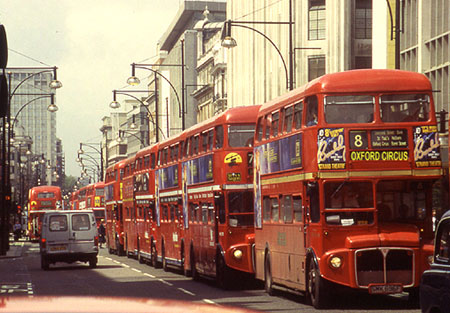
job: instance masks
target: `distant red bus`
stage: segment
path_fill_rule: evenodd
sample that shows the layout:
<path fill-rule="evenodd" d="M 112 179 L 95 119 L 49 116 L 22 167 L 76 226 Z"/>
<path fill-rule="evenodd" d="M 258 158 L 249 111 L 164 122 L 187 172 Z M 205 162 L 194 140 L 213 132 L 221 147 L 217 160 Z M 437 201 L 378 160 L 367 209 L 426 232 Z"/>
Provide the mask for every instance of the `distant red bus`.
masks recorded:
<path fill-rule="evenodd" d="M 79 192 L 80 191 L 76 190 L 72 192 L 71 195 L 69 202 L 69 207 L 73 210 L 77 210 L 78 208 L 78 196 Z"/>
<path fill-rule="evenodd" d="M 179 157 L 181 176 L 181 193 L 177 196 L 184 210 L 180 213 L 183 222 L 186 253 L 185 269 L 189 269 L 194 279 L 200 274 L 215 278 L 221 287 L 228 288 L 235 282 L 235 274 L 240 273 L 253 274 L 252 255 L 252 246 L 254 242 L 253 183 L 253 138 L 257 113 L 260 106 L 247 106 L 230 109 L 186 130 L 181 136 Z M 169 157 L 173 158 L 176 154 L 169 151 Z M 159 175 L 162 183 L 163 175 Z"/>
<path fill-rule="evenodd" d="M 152 264 L 156 264 L 156 243 L 155 192 L 155 173 L 158 144 L 144 148 L 137 152 L 135 159 L 134 180 L 134 188 L 135 192 L 134 196 L 136 212 L 136 224 L 137 238 L 135 247 L 133 247 L 137 258 L 141 263 L 146 261 Z"/>
<path fill-rule="evenodd" d="M 424 75 L 405 71 L 383 70 L 356 70 L 325 75 L 262 106 L 259 113 L 255 142 L 254 180 L 255 184 L 255 250 L 256 278 L 264 280 L 266 291 L 270 293 L 275 285 L 306 291 L 315 307 L 320 308 L 326 305 L 337 286 L 344 286 L 377 294 L 399 293 L 405 291 L 415 296 L 423 270 L 428 269 L 433 250 L 432 212 L 434 196 L 442 176 L 440 153 L 431 83 Z"/>
<path fill-rule="evenodd" d="M 93 210 L 96 218 L 97 226 L 99 226 L 101 221 L 105 219 L 105 213 L 106 215 L 105 206 L 104 193 L 105 182 L 98 182 L 96 183 L 92 183 L 88 185 L 81 188 L 77 193 L 84 195 L 84 200 L 81 201 L 85 203 L 80 203 L 78 209 L 82 209 Z"/>
<path fill-rule="evenodd" d="M 61 191 L 60 187 L 54 186 L 36 186 L 29 189 L 28 202 L 28 235 L 31 241 L 38 241 L 40 237 L 42 226 L 41 216 L 46 212 L 50 210 L 62 209 L 62 200 Z"/>
<path fill-rule="evenodd" d="M 123 192 L 122 192 L 124 172 L 124 167 L 125 161 L 120 161 L 107 168 L 105 178 L 105 184 L 104 188 L 105 192 L 106 216 L 106 239 L 108 248 L 110 253 L 116 253 L 119 255 L 124 255 L 124 250 L 123 213 L 122 209 L 123 201 Z"/>
<path fill-rule="evenodd" d="M 122 189 L 123 195 L 123 203 L 122 207 L 123 213 L 123 221 L 124 243 L 125 254 L 128 256 L 134 255 L 137 250 L 137 246 L 136 209 L 134 199 L 134 174 L 135 160 L 134 156 L 133 156 L 124 160 L 123 173 L 123 185 Z"/>

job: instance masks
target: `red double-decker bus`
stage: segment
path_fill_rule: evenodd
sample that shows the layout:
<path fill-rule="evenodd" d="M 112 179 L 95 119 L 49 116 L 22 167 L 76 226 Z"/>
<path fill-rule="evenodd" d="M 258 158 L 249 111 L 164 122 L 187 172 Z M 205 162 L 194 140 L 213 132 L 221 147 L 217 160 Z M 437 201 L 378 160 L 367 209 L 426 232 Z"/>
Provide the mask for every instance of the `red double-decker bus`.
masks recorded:
<path fill-rule="evenodd" d="M 123 212 L 123 221 L 124 243 L 125 254 L 128 256 L 132 256 L 137 255 L 137 246 L 136 209 L 134 199 L 134 177 L 135 157 L 133 156 L 124 160 L 123 173 L 123 185 L 122 189 L 123 197 L 123 204 L 122 208 Z"/>
<path fill-rule="evenodd" d="M 134 181 L 136 217 L 136 223 L 137 239 L 136 244 L 138 262 L 146 261 L 152 264 L 156 264 L 156 240 L 155 233 L 156 229 L 155 208 L 155 173 L 158 145 L 157 144 L 144 148 L 137 152 L 135 159 Z"/>
<path fill-rule="evenodd" d="M 82 202 L 77 209 L 82 209 L 93 210 L 96 218 L 97 226 L 99 226 L 101 221 L 105 219 L 105 209 L 104 190 L 105 182 L 98 182 L 96 183 L 92 183 L 88 185 L 81 188 L 77 193 L 85 196 L 81 201 Z"/>
<path fill-rule="evenodd" d="M 124 217 L 122 208 L 123 204 L 123 182 L 125 160 L 122 160 L 107 168 L 105 176 L 105 184 L 104 188 L 105 192 L 106 218 L 106 238 L 108 249 L 110 253 L 115 253 L 119 255 L 124 255 L 124 242 L 123 221 Z"/>
<path fill-rule="evenodd" d="M 181 155 L 180 150 L 183 142 L 184 132 L 178 135 L 159 143 L 155 176 L 156 217 L 156 225 L 154 233 L 154 246 L 156 250 L 157 260 L 155 266 L 162 264 L 163 270 L 168 271 L 168 265 L 176 266 L 184 270 L 185 256 L 184 221 L 181 197 L 181 180 L 180 165 Z"/>
<path fill-rule="evenodd" d="M 39 241 L 42 227 L 42 223 L 41 218 L 44 213 L 50 210 L 62 209 L 62 200 L 61 191 L 60 187 L 56 186 L 36 186 L 29 189 L 28 202 L 28 235 L 31 241 Z"/>
<path fill-rule="evenodd" d="M 316 309 L 326 305 L 337 286 L 366 290 L 373 294 L 388 294 L 406 291 L 415 296 L 423 270 L 428 268 L 433 249 L 432 205 L 442 174 L 439 144 L 431 84 L 423 74 L 393 70 L 356 70 L 325 75 L 262 106 L 259 113 L 255 142 L 254 180 L 255 184 L 255 251 L 256 277 L 265 281 L 265 289 L 270 293 L 274 285 L 278 285 L 307 292 Z"/>
<path fill-rule="evenodd" d="M 257 113 L 260 106 L 248 106 L 230 109 L 185 131 L 181 138 L 178 158 L 181 165 L 181 192 L 178 196 L 179 202 L 183 204 L 182 218 L 185 236 L 186 260 L 185 265 L 195 279 L 201 274 L 215 278 L 220 286 L 227 288 L 234 283 L 235 273 L 253 273 L 252 258 L 252 246 L 254 242 L 253 187 L 253 138 Z"/>
<path fill-rule="evenodd" d="M 76 190 L 72 192 L 71 195 L 69 202 L 69 207 L 73 210 L 77 210 L 78 208 L 78 196 L 79 192 L 80 191 Z"/>

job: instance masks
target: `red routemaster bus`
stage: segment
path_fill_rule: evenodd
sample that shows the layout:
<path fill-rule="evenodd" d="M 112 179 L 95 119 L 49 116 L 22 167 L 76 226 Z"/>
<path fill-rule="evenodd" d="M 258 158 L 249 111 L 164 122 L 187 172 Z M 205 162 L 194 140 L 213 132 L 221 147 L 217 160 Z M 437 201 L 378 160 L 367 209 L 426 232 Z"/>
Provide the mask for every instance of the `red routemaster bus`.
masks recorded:
<path fill-rule="evenodd" d="M 69 207 L 73 210 L 77 210 L 78 208 L 78 196 L 79 192 L 80 191 L 76 190 L 72 192 L 71 195 L 69 202 Z"/>
<path fill-rule="evenodd" d="M 92 183 L 88 185 L 81 188 L 78 193 L 84 195 L 83 203 L 79 205 L 84 209 L 93 210 L 96 218 L 97 226 L 99 226 L 101 221 L 105 219 L 105 209 L 104 190 L 104 186 L 105 186 L 104 182 L 99 182 L 95 183 Z"/>
<path fill-rule="evenodd" d="M 123 184 L 122 182 L 124 174 L 124 167 L 125 161 L 122 160 L 107 168 L 105 178 L 105 193 L 106 215 L 106 237 L 108 249 L 110 253 L 116 252 L 119 255 L 124 255 L 123 211 L 122 212 L 123 198 L 122 190 Z"/>
<path fill-rule="evenodd" d="M 123 212 L 123 221 L 124 243 L 125 254 L 128 256 L 136 255 L 137 251 L 137 244 L 136 211 L 134 199 L 134 177 L 135 157 L 133 156 L 124 160 L 123 175 L 123 185 L 122 189 L 123 195 L 123 204 L 122 208 Z"/>
<path fill-rule="evenodd" d="M 60 187 L 56 186 L 36 186 L 29 189 L 28 202 L 28 235 L 31 241 L 39 241 L 42 227 L 42 223 L 41 218 L 46 211 L 51 210 L 62 209 L 62 200 L 61 191 Z"/>
<path fill-rule="evenodd" d="M 433 249 L 432 209 L 436 183 L 442 178 L 440 151 L 431 84 L 423 74 L 393 70 L 355 70 L 322 76 L 297 89 L 269 102 L 261 107 L 258 117 L 254 154 L 255 210 L 255 251 L 256 277 L 265 281 L 265 289 L 270 293 L 274 284 L 306 292 L 317 309 L 327 304 L 332 288 L 340 285 L 365 290 L 373 294 L 387 294 L 408 291 L 415 296 L 423 270 L 428 268 Z"/>
<path fill-rule="evenodd" d="M 184 136 L 184 132 L 159 143 L 155 176 L 156 210 L 156 225 L 154 233 L 156 253 L 158 261 L 155 265 L 161 263 L 164 270 L 167 271 L 169 264 L 184 269 L 185 257 L 185 250 L 183 204 L 181 200 L 181 190 L 180 151 Z"/>
<path fill-rule="evenodd" d="M 216 278 L 219 285 L 226 288 L 235 283 L 234 273 L 253 273 L 252 258 L 252 246 L 254 242 L 253 188 L 253 138 L 257 113 L 260 106 L 247 106 L 230 109 L 185 131 L 180 137 L 180 153 L 168 151 L 174 159 L 178 156 L 181 167 L 181 192 L 176 195 L 183 206 L 183 210 L 180 214 L 184 229 L 186 256 L 185 266 L 195 279 L 201 274 Z"/>
<path fill-rule="evenodd" d="M 156 237 L 154 236 L 156 229 L 155 208 L 155 174 L 156 160 L 158 148 L 157 144 L 144 148 L 137 152 L 135 160 L 134 182 L 136 215 L 137 247 L 137 257 L 140 263 L 146 261 L 152 264 L 156 264 L 156 260 L 151 256 L 156 257 Z"/>

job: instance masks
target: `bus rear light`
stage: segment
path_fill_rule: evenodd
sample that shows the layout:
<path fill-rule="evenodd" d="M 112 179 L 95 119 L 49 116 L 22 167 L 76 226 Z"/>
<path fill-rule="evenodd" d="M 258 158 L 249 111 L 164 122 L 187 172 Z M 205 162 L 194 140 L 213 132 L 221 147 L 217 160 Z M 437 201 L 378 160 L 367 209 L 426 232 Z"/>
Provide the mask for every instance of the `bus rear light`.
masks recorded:
<path fill-rule="evenodd" d="M 331 268 L 335 268 L 336 269 L 341 267 L 342 265 L 342 258 L 341 258 L 337 256 L 331 256 L 329 260 L 329 263 Z"/>
<path fill-rule="evenodd" d="M 99 237 L 97 236 L 95 236 L 94 241 L 95 246 L 98 246 L 99 241 Z"/>
<path fill-rule="evenodd" d="M 235 259 L 240 261 L 241 260 L 243 256 L 243 252 L 239 249 L 237 249 L 233 251 L 233 256 Z"/>

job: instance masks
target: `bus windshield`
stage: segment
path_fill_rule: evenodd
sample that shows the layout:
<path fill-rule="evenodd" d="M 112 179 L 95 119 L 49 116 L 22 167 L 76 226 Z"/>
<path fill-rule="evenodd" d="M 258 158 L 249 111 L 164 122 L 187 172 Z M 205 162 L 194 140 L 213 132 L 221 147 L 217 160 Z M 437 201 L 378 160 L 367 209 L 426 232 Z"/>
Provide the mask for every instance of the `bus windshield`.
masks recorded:
<path fill-rule="evenodd" d="M 244 226 L 250 226 L 254 224 L 253 217 L 253 193 L 249 191 L 243 192 L 231 192 L 228 194 L 229 210 L 229 223 L 231 227 Z"/>
<path fill-rule="evenodd" d="M 382 181 L 377 184 L 377 191 L 376 196 L 377 208 L 380 222 L 399 221 L 397 220 L 419 221 L 426 219 L 427 196 L 427 190 L 432 190 L 432 183 L 428 181 L 407 181 L 394 180 L 390 181 Z"/>
<path fill-rule="evenodd" d="M 255 124 L 247 124 L 245 125 L 230 125 L 228 131 L 228 145 L 231 147 L 248 147 L 252 146 L 253 138 L 255 131 Z"/>
<path fill-rule="evenodd" d="M 327 123 L 334 124 L 366 123 L 372 122 L 374 118 L 374 103 L 375 105 L 374 97 L 369 95 L 346 95 L 344 96 L 329 96 L 325 97 L 325 118 Z"/>
<path fill-rule="evenodd" d="M 382 121 L 390 123 L 405 122 L 411 122 L 426 121 L 429 119 L 430 105 L 430 99 L 428 95 L 422 94 L 398 94 L 394 95 L 383 95 L 380 99 L 380 116 Z"/>

